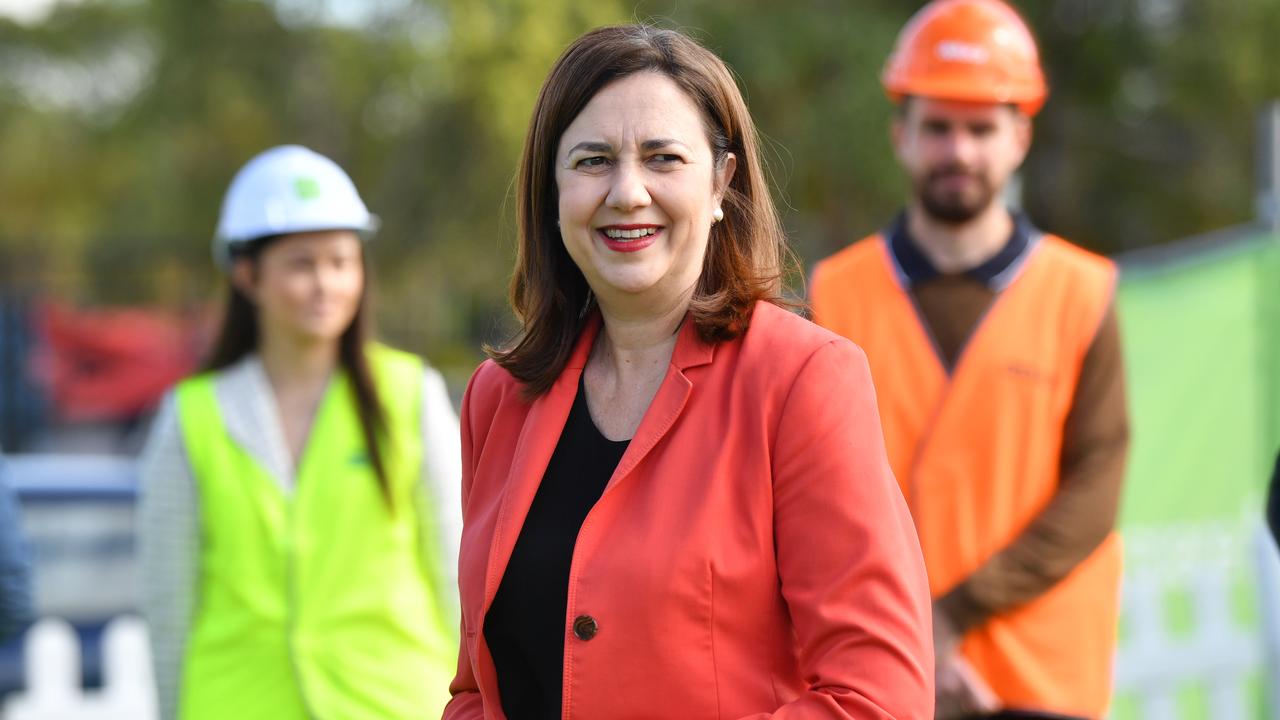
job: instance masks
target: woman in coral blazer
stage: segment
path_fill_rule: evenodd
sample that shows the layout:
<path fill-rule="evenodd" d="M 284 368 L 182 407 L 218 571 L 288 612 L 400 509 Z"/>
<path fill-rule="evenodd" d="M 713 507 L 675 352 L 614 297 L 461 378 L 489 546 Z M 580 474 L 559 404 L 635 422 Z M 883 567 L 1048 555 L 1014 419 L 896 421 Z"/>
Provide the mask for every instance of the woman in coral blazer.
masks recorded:
<path fill-rule="evenodd" d="M 680 33 L 635 25 L 592 30 L 563 54 L 540 92 L 523 158 L 519 185 L 520 251 L 511 297 L 524 329 L 514 344 L 480 367 L 469 385 L 462 411 L 464 526 L 459 570 L 463 628 L 460 663 L 444 718 L 574 718 L 931 718 L 933 700 L 928 587 L 914 528 L 887 464 L 867 362 L 856 346 L 778 307 L 785 246 L 761 167 L 752 123 L 730 73 L 718 58 Z"/>

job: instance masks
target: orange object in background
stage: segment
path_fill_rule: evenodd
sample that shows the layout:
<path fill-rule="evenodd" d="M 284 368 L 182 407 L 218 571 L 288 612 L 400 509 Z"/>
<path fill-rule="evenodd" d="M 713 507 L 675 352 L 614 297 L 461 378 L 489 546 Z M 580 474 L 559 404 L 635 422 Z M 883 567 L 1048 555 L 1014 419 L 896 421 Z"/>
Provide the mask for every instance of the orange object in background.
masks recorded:
<path fill-rule="evenodd" d="M 1016 104 L 1027 116 L 1035 116 L 1046 100 L 1047 90 L 1035 41 L 1028 27 L 1012 7 L 998 0 L 945 0 L 928 5 L 917 14 L 903 30 L 883 72 L 882 83 L 895 103 L 910 95 L 971 102 Z"/>
<path fill-rule="evenodd" d="M 49 302 L 37 306 L 33 319 L 39 342 L 32 370 L 46 386 L 58 420 L 76 422 L 132 419 L 154 407 L 166 389 L 195 368 L 205 346 L 202 315 L 188 316 L 164 310 L 140 308 L 108 309 L 77 309 L 62 303 Z"/>
<path fill-rule="evenodd" d="M 1112 263 L 1045 234 L 1017 278 L 996 299 L 950 375 L 942 363 L 907 291 L 900 285 L 887 242 L 879 235 L 855 244 L 817 265 L 811 286 L 814 321 L 858 343 L 867 353 L 875 382 L 889 459 L 915 520 L 935 599 L 945 594 L 1008 544 L 1042 511 L 1057 489 L 1063 425 L 1070 408 L 1080 365 L 1112 298 L 1117 273 Z M 1007 706 L 1085 717 L 1104 717 L 1109 702 L 1118 613 L 1121 554 L 1120 537 L 1114 533 L 1066 577 L 1043 595 L 967 633 L 961 651 Z"/>

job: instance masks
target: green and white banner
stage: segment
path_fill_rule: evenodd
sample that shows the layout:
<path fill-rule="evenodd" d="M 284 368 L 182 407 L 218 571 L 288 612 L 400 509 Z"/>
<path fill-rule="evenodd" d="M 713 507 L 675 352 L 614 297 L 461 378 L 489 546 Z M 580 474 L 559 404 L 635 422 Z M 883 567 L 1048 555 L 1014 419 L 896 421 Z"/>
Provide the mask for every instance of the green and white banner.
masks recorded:
<path fill-rule="evenodd" d="M 1265 488 L 1280 442 L 1280 237 L 1259 233 L 1156 259 L 1124 262 L 1118 301 L 1125 347 L 1133 442 L 1120 523 L 1126 546 L 1126 571 L 1114 717 L 1171 720 L 1280 718 L 1280 668 L 1275 628 L 1280 619 L 1275 577 L 1280 577 L 1280 559 L 1261 529 Z"/>

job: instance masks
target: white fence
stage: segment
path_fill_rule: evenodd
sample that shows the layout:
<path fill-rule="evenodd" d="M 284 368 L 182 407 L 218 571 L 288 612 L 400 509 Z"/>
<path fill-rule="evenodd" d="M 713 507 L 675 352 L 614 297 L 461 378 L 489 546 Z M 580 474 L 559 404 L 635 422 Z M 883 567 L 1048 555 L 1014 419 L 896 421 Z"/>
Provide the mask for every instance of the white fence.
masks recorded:
<path fill-rule="evenodd" d="M 1248 720 L 1259 718 L 1259 706 L 1269 708 L 1269 717 L 1280 720 L 1280 560 L 1273 539 L 1263 530 L 1238 541 L 1228 534 L 1208 540 L 1185 528 L 1179 535 L 1192 534 L 1169 542 L 1155 551 L 1164 553 L 1164 561 L 1133 563 L 1126 570 L 1122 598 L 1123 635 L 1116 659 L 1116 693 L 1133 701 L 1123 716 L 1154 720 L 1175 720 L 1186 717 L 1207 717 L 1216 720 Z M 1183 628 L 1174 628 L 1170 619 L 1170 597 L 1185 599 Z M 1201 694 L 1200 707 L 1188 709 L 1178 702 L 1189 688 Z M 1259 683 L 1269 697 L 1257 697 Z M 1242 594 L 1248 606 L 1243 613 L 1239 601 Z"/>
<path fill-rule="evenodd" d="M 25 691 L 11 695 L 4 704 L 3 720 L 154 720 L 157 716 L 146 626 L 141 620 L 131 616 L 123 616 L 112 621 L 105 630 L 103 640 L 103 681 L 101 690 L 83 690 L 81 680 L 81 649 L 75 632 L 65 620 L 43 619 L 28 631 L 25 641 Z"/>

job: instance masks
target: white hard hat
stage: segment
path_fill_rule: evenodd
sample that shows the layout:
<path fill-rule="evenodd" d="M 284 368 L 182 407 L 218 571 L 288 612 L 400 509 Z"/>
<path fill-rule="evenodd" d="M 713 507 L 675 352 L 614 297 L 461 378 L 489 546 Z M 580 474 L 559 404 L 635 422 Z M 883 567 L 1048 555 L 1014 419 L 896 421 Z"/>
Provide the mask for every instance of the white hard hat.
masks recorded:
<path fill-rule="evenodd" d="M 367 238 L 378 229 L 379 219 L 369 212 L 348 175 L 333 160 L 299 145 L 285 145 L 266 150 L 246 163 L 234 177 L 224 199 L 214 242 L 214 258 L 224 268 L 229 265 L 232 248 L 238 244 L 269 236 L 301 232 L 342 229 L 355 231 Z"/>

